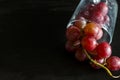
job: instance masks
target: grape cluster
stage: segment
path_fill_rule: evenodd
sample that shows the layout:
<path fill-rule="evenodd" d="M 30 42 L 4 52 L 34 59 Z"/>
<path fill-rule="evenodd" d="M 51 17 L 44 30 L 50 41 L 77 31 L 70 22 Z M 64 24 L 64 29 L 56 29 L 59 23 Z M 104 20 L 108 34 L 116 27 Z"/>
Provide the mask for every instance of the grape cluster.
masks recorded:
<path fill-rule="evenodd" d="M 109 10 L 107 4 L 105 2 L 101 2 L 97 4 L 90 4 L 86 6 L 86 8 L 77 15 L 75 21 L 68 27 L 66 31 L 66 35 L 67 41 L 65 45 L 66 50 L 69 52 L 75 53 L 75 57 L 78 61 L 82 62 L 80 61 L 90 60 L 90 65 L 94 68 L 96 69 L 103 68 L 109 73 L 109 75 L 113 77 L 114 78 L 119 78 L 120 76 L 113 76 L 111 72 L 109 71 L 116 71 L 120 70 L 120 58 L 116 56 L 111 56 L 112 54 L 112 49 L 109 43 L 104 41 L 102 42 L 98 42 L 102 37 L 104 33 L 103 32 L 103 24 L 109 24 L 110 18 L 109 20 L 108 11 Z"/>

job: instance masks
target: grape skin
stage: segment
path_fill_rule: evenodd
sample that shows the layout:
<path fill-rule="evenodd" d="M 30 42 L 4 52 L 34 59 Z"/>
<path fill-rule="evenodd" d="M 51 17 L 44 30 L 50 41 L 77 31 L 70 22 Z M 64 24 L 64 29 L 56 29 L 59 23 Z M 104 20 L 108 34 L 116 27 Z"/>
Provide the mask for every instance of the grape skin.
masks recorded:
<path fill-rule="evenodd" d="M 109 57 L 106 61 L 107 65 L 106 65 L 109 69 L 113 71 L 117 71 L 120 70 L 120 58 L 116 56 L 113 56 Z"/>

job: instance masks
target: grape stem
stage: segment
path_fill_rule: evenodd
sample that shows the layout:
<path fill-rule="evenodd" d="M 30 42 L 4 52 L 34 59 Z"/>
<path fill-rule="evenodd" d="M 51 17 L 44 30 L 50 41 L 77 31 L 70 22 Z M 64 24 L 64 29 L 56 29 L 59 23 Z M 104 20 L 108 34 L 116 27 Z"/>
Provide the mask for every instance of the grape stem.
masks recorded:
<path fill-rule="evenodd" d="M 103 65 L 92 59 L 90 55 L 89 55 L 85 49 L 84 50 L 84 51 L 89 60 L 98 66 L 99 66 L 106 70 L 106 71 L 111 77 L 116 78 L 120 78 L 120 75 L 116 76 L 114 76 L 108 68 Z"/>

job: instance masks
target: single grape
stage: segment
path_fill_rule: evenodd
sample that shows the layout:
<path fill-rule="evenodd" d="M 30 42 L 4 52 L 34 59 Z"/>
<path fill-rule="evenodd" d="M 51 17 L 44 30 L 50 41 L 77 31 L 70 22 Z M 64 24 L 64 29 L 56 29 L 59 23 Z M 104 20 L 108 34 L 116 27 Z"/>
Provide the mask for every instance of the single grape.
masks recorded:
<path fill-rule="evenodd" d="M 67 40 L 71 41 L 75 41 L 79 39 L 81 35 L 80 29 L 79 28 L 74 26 L 71 26 L 67 28 L 66 35 Z"/>
<path fill-rule="evenodd" d="M 91 22 L 87 24 L 84 29 L 84 34 L 90 36 L 96 37 L 98 35 L 99 31 L 100 28 L 98 27 L 99 25 L 93 22 Z"/>
<path fill-rule="evenodd" d="M 95 7 L 95 11 L 98 12 L 99 11 L 104 17 L 108 12 L 108 7 L 106 3 L 105 2 L 102 2 L 98 3 Z"/>
<path fill-rule="evenodd" d="M 95 38 L 91 36 L 86 36 L 82 39 L 81 43 L 84 49 L 86 49 L 88 51 L 92 51 L 96 48 L 97 44 L 97 42 Z"/>
<path fill-rule="evenodd" d="M 94 57 L 93 56 L 93 61 L 94 59 L 97 63 L 104 64 L 105 63 L 105 59 L 104 58 Z M 95 65 L 97 64 L 95 64 L 91 62 L 90 61 L 91 66 L 95 69 L 100 69 L 102 67 Z"/>
<path fill-rule="evenodd" d="M 90 18 L 89 19 L 89 20 L 100 24 L 101 23 L 103 23 L 104 19 L 104 17 L 99 11 L 95 12 L 97 11 L 93 11 Z"/>
<path fill-rule="evenodd" d="M 80 29 L 83 29 L 84 28 L 86 24 L 86 20 L 82 17 L 80 19 L 75 21 L 74 25 Z"/>
<path fill-rule="evenodd" d="M 87 57 L 85 53 L 84 54 L 81 48 L 79 48 L 76 50 L 75 57 L 76 59 L 81 62 L 82 61 L 88 60 L 87 59 Z"/>
<path fill-rule="evenodd" d="M 97 41 L 98 40 L 102 38 L 103 34 L 103 31 L 100 27 L 98 33 L 95 37 Z"/>
<path fill-rule="evenodd" d="M 112 52 L 111 47 L 109 44 L 109 43 L 106 42 L 102 42 L 99 44 L 98 45 L 96 48 L 97 55 L 101 58 L 106 58 L 110 57 Z"/>
<path fill-rule="evenodd" d="M 69 41 L 67 41 L 65 45 L 65 49 L 69 52 L 73 52 L 77 49 L 75 48 L 77 47 L 73 46 L 73 42 Z"/>
<path fill-rule="evenodd" d="M 116 56 L 113 56 L 109 57 L 106 61 L 107 65 L 106 65 L 108 69 L 113 70 L 111 71 L 116 71 L 120 70 L 120 58 Z"/>

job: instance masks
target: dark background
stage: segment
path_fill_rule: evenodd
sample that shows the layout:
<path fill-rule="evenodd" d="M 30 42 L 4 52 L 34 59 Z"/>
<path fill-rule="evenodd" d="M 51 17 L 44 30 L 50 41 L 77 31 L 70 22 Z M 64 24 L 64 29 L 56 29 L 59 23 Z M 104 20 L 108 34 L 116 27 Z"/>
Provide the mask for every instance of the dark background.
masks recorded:
<path fill-rule="evenodd" d="M 65 40 L 65 34 L 66 26 L 75 9 L 78 4 L 79 0 L 27 0 L 0 0 L 0 80 L 120 80 L 118 79 L 113 79 L 109 77 L 103 69 L 97 70 L 92 69 L 87 63 L 80 63 L 71 55 L 66 52 L 64 48 Z M 119 28 L 120 22 L 120 12 L 118 12 L 117 22 L 116 25 L 112 45 L 111 43 L 113 50 L 113 55 L 115 55 L 120 56 L 120 40 L 120 30 L 120 26 Z M 120 72 L 114 72 L 115 75 L 120 74 Z M 118 2 L 118 5 L 120 5 L 120 2 Z"/>

